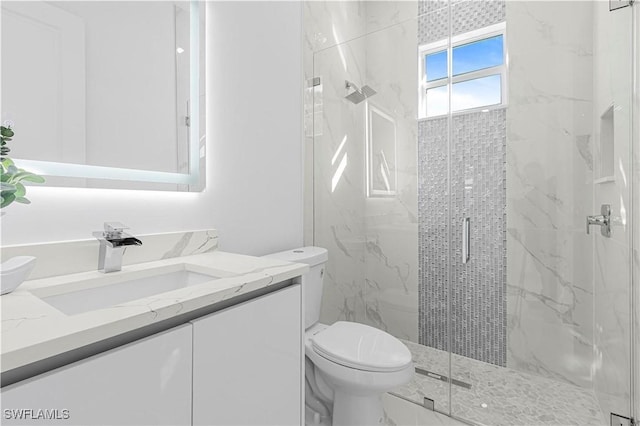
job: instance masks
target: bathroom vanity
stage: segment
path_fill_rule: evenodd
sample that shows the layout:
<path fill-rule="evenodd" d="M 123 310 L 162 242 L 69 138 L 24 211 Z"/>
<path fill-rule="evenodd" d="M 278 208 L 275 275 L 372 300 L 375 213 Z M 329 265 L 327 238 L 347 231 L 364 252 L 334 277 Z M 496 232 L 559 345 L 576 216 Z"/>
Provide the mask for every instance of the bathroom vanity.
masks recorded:
<path fill-rule="evenodd" d="M 43 424 L 43 419 L 50 419 L 57 424 L 223 425 L 242 424 L 296 425 L 301 423 L 303 373 L 300 276 L 307 271 L 308 266 L 269 259 L 215 252 L 131 265 L 118 272 L 106 275 L 95 271 L 28 281 L 13 293 L 2 297 L 2 380 L 3 424 Z M 162 281 L 162 276 L 184 271 L 211 277 L 198 282 L 133 300 L 119 301 L 103 289 L 118 289 L 130 285 L 134 293 L 141 288 L 140 280 Z M 78 293 L 83 300 L 90 294 L 109 306 L 68 308 Z"/>

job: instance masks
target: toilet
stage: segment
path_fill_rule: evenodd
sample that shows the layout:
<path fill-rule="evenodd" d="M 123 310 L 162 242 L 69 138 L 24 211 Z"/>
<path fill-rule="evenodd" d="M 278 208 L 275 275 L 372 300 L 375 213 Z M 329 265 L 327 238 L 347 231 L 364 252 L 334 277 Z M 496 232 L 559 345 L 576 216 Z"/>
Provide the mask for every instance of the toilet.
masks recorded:
<path fill-rule="evenodd" d="M 330 326 L 319 323 L 324 271 L 328 256 L 327 249 L 316 247 L 306 247 L 265 256 L 286 261 L 309 264 L 310 270 L 302 279 L 305 319 L 305 425 L 310 426 L 373 426 L 383 424 L 382 394 L 408 383 L 415 372 L 410 351 L 401 341 L 387 333 L 373 327 L 353 322 L 339 321 Z"/>

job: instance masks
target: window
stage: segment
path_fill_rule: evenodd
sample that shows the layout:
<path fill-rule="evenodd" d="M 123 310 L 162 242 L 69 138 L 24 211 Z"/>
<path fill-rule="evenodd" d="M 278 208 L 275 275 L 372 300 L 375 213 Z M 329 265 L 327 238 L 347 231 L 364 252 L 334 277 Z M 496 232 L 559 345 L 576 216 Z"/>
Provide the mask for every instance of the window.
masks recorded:
<path fill-rule="evenodd" d="M 505 25 L 501 23 L 482 29 L 453 37 L 449 47 L 447 39 L 420 47 L 420 118 L 439 116 L 449 113 L 506 104 Z"/>

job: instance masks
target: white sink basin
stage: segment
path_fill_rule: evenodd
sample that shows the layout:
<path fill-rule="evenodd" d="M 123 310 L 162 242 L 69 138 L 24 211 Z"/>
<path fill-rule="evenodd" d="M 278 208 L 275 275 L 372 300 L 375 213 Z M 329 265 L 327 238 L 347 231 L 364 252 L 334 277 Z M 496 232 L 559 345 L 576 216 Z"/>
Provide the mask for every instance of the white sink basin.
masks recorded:
<path fill-rule="evenodd" d="M 204 283 L 220 278 L 214 271 L 199 266 L 182 263 L 178 264 L 129 272 L 114 272 L 97 278 L 81 280 L 33 290 L 32 293 L 48 304 L 68 315 L 72 315 L 114 306 L 179 289 Z"/>

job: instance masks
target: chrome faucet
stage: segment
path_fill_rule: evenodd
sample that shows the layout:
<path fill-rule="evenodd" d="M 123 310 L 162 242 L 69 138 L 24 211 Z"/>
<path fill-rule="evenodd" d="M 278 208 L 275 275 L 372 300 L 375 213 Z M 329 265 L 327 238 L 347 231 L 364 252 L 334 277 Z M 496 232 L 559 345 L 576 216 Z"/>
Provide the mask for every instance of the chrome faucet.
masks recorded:
<path fill-rule="evenodd" d="M 111 272 L 120 271 L 122 267 L 122 258 L 126 247 L 133 245 L 143 245 L 140 240 L 124 232 L 124 230 L 129 228 L 118 222 L 104 222 L 104 231 L 99 231 L 92 233 L 100 241 L 100 246 L 98 264 L 98 270 L 105 273 Z"/>

